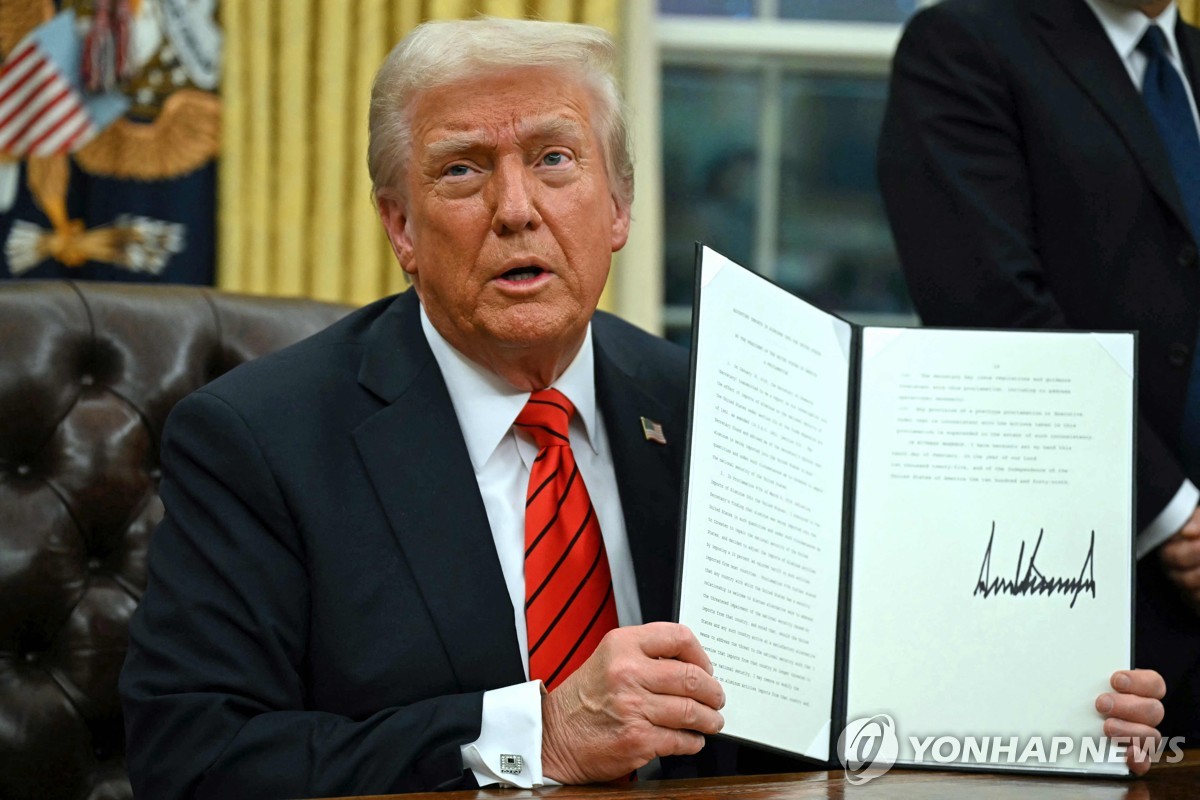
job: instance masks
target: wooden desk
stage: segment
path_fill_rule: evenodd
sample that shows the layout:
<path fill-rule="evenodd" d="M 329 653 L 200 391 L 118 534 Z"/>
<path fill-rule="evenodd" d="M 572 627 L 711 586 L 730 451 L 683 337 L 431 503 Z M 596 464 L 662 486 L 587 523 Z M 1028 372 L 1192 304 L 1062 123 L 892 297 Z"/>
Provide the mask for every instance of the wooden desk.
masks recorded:
<path fill-rule="evenodd" d="M 864 800 L 959 800 L 965 798 L 984 800 L 1195 800 L 1200 799 L 1200 750 L 1189 750 L 1178 764 L 1157 764 L 1145 778 L 1133 780 L 1058 778 L 1013 776 L 993 773 L 941 772 L 896 769 L 860 787 L 847 784 L 841 772 L 819 772 L 731 778 L 642 782 L 621 787 L 601 786 L 556 787 L 532 790 L 510 789 L 488 789 L 459 792 L 378 796 L 356 800 L 524 800 L 531 797 L 552 800 L 647 800 L 664 797 L 673 800 Z"/>

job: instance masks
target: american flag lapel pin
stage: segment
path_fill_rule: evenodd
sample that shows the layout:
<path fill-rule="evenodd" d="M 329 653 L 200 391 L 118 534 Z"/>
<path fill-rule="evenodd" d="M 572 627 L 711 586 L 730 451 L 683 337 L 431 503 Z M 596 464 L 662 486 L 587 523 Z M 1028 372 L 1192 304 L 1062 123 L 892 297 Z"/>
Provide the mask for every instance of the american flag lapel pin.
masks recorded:
<path fill-rule="evenodd" d="M 640 418 L 644 436 L 646 440 L 655 442 L 662 445 L 666 445 L 667 443 L 661 423 L 649 419 L 645 417 Z"/>

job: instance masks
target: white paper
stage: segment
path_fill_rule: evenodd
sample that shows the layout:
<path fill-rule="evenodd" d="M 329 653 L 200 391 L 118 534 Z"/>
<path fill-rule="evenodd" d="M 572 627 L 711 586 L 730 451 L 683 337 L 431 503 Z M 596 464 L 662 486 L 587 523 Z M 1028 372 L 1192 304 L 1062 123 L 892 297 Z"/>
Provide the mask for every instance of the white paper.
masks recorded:
<path fill-rule="evenodd" d="M 708 650 L 727 693 L 725 734 L 815 758 L 827 758 L 843 723 L 885 714 L 895 722 L 900 762 L 983 768 L 1127 773 L 1122 759 L 1098 756 L 1103 720 L 1093 707 L 1113 671 L 1131 666 L 1134 343 L 1130 334 L 867 328 L 863 332 L 857 428 L 846 438 L 851 328 L 707 249 L 702 258 L 680 614 Z M 838 624 L 849 638 L 845 720 L 831 718 Z M 853 541 L 849 619 L 838 620 L 838 580 L 843 536 Z M 853 532 L 843 532 L 845 452 L 855 440 Z M 916 750 L 936 739 L 940 759 L 916 758 Z M 945 762 L 953 741 L 977 754 Z M 1058 747 L 1053 762 L 1038 756 Z"/>
<path fill-rule="evenodd" d="M 1102 737 L 1102 719 L 1092 706 L 1114 670 L 1130 667 L 1133 449 L 1133 339 L 1129 334 L 1107 334 L 865 329 L 864 333 L 854 525 L 848 704 L 848 720 L 886 712 L 897 722 L 901 764 L 915 757 L 910 737 L 1047 737 L 1072 737 L 1076 752 L 1049 764 L 1026 763 L 1025 767 L 1077 770 L 1081 737 Z M 1123 763 L 1088 763 L 1089 770 L 1125 774 Z"/>
<path fill-rule="evenodd" d="M 849 366 L 845 344 L 850 338 L 849 325 L 802 302 L 707 248 L 703 257 L 699 308 L 698 352 L 681 585 L 680 621 L 692 628 L 710 656 L 727 696 L 724 733 L 819 759 L 829 758 L 842 534 L 844 468 Z"/>

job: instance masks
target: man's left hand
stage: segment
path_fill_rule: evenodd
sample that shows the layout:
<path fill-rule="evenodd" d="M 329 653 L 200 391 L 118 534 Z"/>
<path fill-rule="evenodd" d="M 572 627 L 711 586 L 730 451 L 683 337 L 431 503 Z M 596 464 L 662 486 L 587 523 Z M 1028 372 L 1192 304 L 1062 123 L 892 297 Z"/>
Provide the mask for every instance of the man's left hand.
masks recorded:
<path fill-rule="evenodd" d="M 1161 737 L 1156 727 L 1163 720 L 1164 710 L 1162 702 L 1166 689 L 1164 680 L 1156 671 L 1135 669 L 1115 672 L 1110 680 L 1114 691 L 1100 695 L 1095 704 L 1097 710 L 1105 717 L 1103 732 L 1108 737 L 1130 737 L 1133 741 L 1126 751 L 1126 760 L 1135 775 L 1144 775 L 1151 767 L 1150 755 L 1144 747 L 1156 747 Z"/>

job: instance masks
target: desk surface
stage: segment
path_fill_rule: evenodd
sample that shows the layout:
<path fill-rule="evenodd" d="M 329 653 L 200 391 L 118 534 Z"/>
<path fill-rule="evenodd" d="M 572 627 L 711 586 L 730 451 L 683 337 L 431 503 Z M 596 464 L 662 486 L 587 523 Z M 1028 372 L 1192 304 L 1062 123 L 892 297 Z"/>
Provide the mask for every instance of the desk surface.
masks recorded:
<path fill-rule="evenodd" d="M 1127 780 L 1013 776 L 993 773 L 945 772 L 897 769 L 860 787 L 846 783 L 841 772 L 818 772 L 729 778 L 665 781 L 649 781 L 618 787 L 609 785 L 558 787 L 530 790 L 508 789 L 488 789 L 459 792 L 379 796 L 357 800 L 523 800 L 527 798 L 545 798 L 556 800 L 646 800 L 650 798 L 670 798 L 676 800 L 816 800 L 823 798 L 853 800 L 958 800 L 965 797 L 982 800 L 1076 800 L 1194 800 L 1200 797 L 1200 750 L 1188 750 L 1183 760 L 1175 764 L 1158 764 L 1143 779 Z"/>

